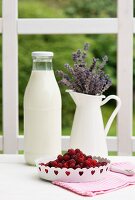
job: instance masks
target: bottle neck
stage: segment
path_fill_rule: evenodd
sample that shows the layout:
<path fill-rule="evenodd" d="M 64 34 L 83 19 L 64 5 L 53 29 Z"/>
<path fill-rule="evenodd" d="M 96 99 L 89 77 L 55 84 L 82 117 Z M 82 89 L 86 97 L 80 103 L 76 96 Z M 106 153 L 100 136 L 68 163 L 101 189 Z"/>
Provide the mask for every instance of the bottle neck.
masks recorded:
<path fill-rule="evenodd" d="M 52 58 L 43 58 L 39 57 L 41 58 L 37 57 L 39 58 L 35 57 L 35 59 L 33 56 L 33 70 L 44 70 L 48 71 L 53 70 L 52 63 Z"/>

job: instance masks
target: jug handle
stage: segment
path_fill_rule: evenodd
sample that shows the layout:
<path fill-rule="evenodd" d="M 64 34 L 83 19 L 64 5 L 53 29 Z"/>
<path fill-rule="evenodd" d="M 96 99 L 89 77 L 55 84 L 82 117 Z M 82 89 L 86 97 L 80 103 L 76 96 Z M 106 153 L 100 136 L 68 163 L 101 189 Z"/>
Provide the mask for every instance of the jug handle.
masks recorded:
<path fill-rule="evenodd" d="M 101 106 L 107 103 L 108 101 L 113 99 L 117 101 L 117 105 L 115 109 L 111 115 L 106 125 L 105 130 L 105 134 L 107 135 L 111 125 L 113 121 L 119 110 L 121 106 L 121 101 L 119 97 L 115 95 L 111 95 L 106 98 L 101 102 Z"/>

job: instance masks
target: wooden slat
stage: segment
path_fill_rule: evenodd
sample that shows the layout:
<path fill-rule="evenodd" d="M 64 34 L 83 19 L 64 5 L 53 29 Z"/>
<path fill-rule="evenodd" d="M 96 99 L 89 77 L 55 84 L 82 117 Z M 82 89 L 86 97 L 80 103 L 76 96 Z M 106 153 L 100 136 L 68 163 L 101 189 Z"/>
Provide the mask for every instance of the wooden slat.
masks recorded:
<path fill-rule="evenodd" d="M 118 118 L 118 154 L 121 155 L 131 155 L 132 151 L 131 134 L 132 136 L 132 126 L 133 98 L 133 0 L 118 0 L 118 57 L 117 55 L 118 61 L 117 73 L 118 85 L 118 96 L 121 98 L 122 102 L 122 106 L 119 113 Z"/>
<path fill-rule="evenodd" d="M 55 19 L 18 19 L 18 33 L 21 34 L 95 34 L 104 33 L 108 34 L 113 33 L 117 33 L 117 19 L 115 18 L 96 18 L 86 19 L 82 18 L 74 19 L 70 18 L 60 19 L 53 18 Z"/>
<path fill-rule="evenodd" d="M 135 18 L 133 18 L 133 33 L 135 33 Z"/>
<path fill-rule="evenodd" d="M 3 27 L 2 44 L 3 58 L 2 56 L 3 74 L 3 122 L 4 144 L 4 153 L 17 153 L 17 145 L 18 123 L 18 49 L 17 28 L 17 18 L 18 4 L 17 6 L 18 1 L 16 0 L 3 0 Z"/>
<path fill-rule="evenodd" d="M 0 33 L 2 33 L 2 18 L 0 18 Z"/>
<path fill-rule="evenodd" d="M 0 136 L 0 151 L 4 150 L 3 149 L 3 136 Z"/>
<path fill-rule="evenodd" d="M 135 152 L 135 136 L 132 136 L 132 151 Z"/>
<path fill-rule="evenodd" d="M 107 139 L 107 143 L 108 149 L 110 151 L 117 151 L 117 137 L 109 137 L 108 135 Z M 70 137 L 68 136 L 62 136 L 62 150 L 67 150 L 69 147 L 69 143 Z M 24 136 L 20 135 L 18 137 L 18 148 L 19 150 L 23 150 L 24 148 Z"/>

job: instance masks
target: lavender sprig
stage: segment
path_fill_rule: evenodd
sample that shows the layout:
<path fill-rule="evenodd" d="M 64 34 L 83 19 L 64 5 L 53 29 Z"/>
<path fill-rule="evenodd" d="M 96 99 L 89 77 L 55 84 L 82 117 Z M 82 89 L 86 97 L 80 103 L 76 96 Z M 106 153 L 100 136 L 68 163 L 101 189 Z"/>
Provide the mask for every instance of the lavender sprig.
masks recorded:
<path fill-rule="evenodd" d="M 92 95 L 100 95 L 110 87 L 112 83 L 111 82 L 110 77 L 103 71 L 104 67 L 108 61 L 108 57 L 106 56 L 103 57 L 101 62 L 98 58 L 94 58 L 92 59 L 92 63 L 89 67 L 86 61 L 87 55 L 87 53 L 89 49 L 89 44 L 87 43 L 85 43 L 83 49 L 83 50 L 78 49 L 77 51 L 72 54 L 72 57 L 74 64 L 72 68 L 69 64 L 65 64 L 65 68 L 66 68 L 68 72 L 67 74 L 62 71 L 57 71 L 57 74 L 62 78 L 60 81 L 61 84 L 66 86 L 74 91 L 81 93 Z"/>

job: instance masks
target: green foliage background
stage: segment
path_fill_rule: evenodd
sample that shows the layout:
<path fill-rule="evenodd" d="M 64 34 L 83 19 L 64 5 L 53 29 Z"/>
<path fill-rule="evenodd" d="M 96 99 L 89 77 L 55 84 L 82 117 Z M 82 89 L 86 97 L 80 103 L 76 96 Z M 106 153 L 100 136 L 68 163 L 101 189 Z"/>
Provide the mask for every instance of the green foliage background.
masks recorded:
<path fill-rule="evenodd" d="M 117 36 L 114 34 L 99 35 L 95 34 L 96 35 L 19 35 L 19 96 L 19 117 L 20 133 L 23 134 L 23 97 L 26 86 L 29 79 L 32 67 L 32 63 L 31 54 L 32 51 L 48 51 L 46 50 L 53 51 L 55 55 L 53 60 L 54 70 L 60 69 L 64 69 L 63 66 L 66 62 L 72 64 L 71 56 L 72 52 L 77 49 L 82 47 L 84 42 L 89 42 L 91 45 L 90 54 L 89 52 L 90 59 L 93 56 L 101 58 L 105 53 L 109 58 L 109 62 L 107 67 L 106 65 L 106 72 L 110 74 L 113 84 L 106 94 L 116 94 L 116 56 Z M 18 0 L 19 4 L 19 18 L 68 18 L 72 17 L 75 18 L 98 17 L 116 17 L 116 12 L 117 8 L 116 4 L 116 0 L 69 0 L 65 1 L 59 0 Z M 65 92 L 65 88 L 60 86 L 61 91 L 63 100 L 63 134 L 69 134 L 71 128 L 75 106 L 72 100 L 69 95 Z M 105 124 L 115 105 L 112 102 L 111 106 L 105 106 L 103 110 Z M 110 131 L 110 135 L 114 135 L 116 131 L 116 119 Z M 0 104 L 2 104 L 2 86 L 1 84 L 0 87 Z M 0 128 L 2 128 L 2 119 L 0 116 Z M 2 70 L 1 63 L 0 64 L 0 74 Z M 2 47 L 0 39 L 0 49 Z M 2 82 L 0 77 L 0 84 Z M 1 53 L 0 55 L 0 61 L 1 59 Z M 0 109 L 2 109 L 1 105 Z"/>

